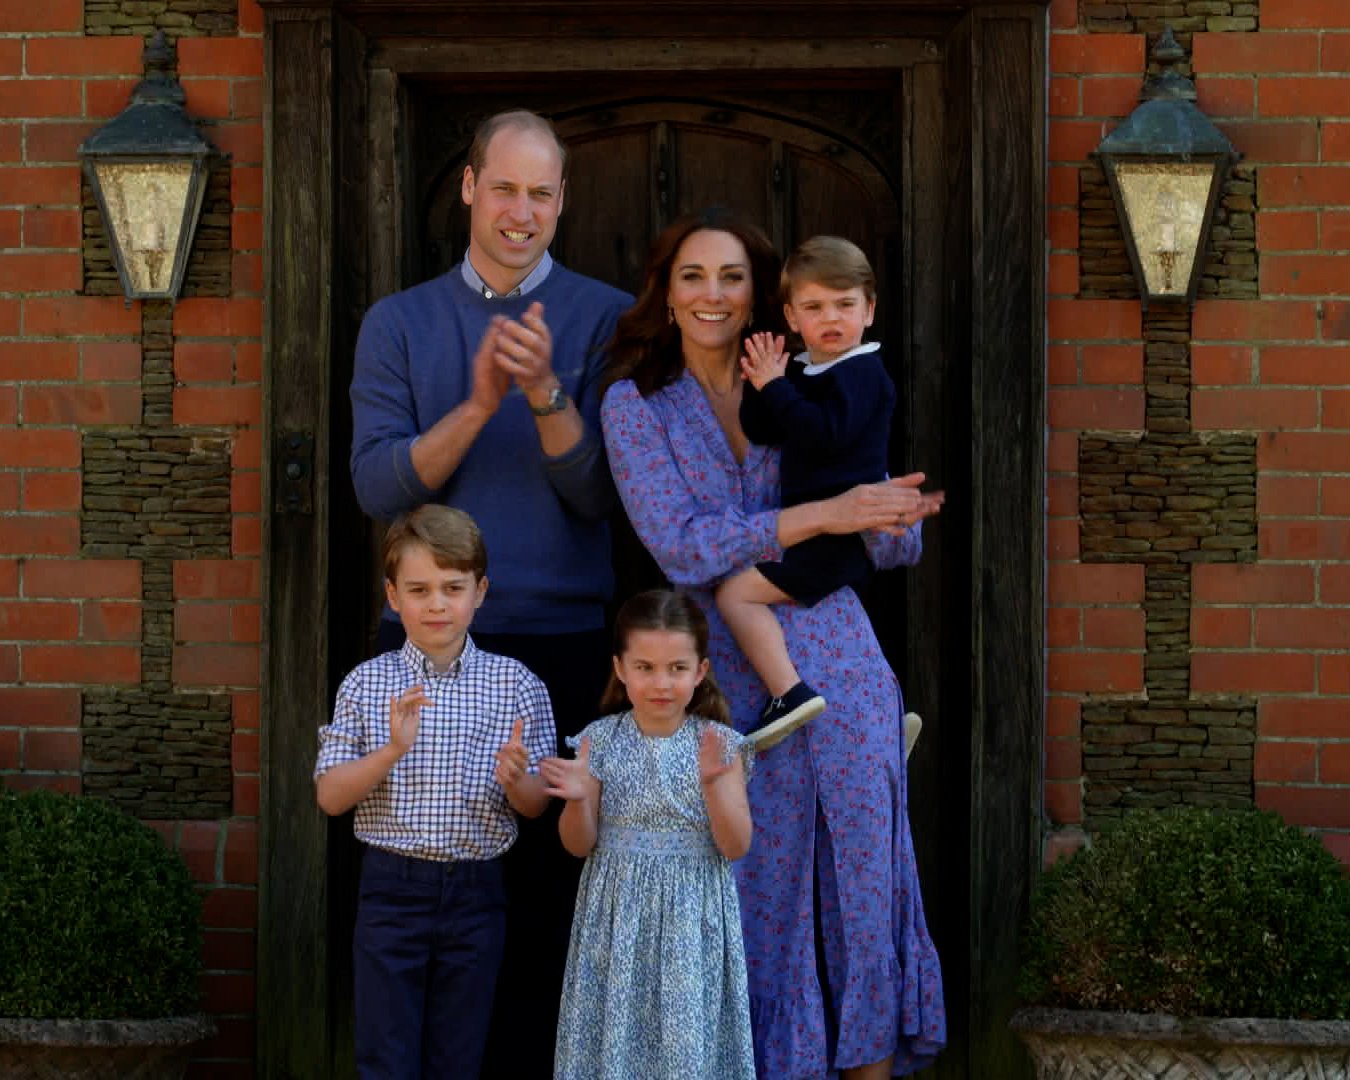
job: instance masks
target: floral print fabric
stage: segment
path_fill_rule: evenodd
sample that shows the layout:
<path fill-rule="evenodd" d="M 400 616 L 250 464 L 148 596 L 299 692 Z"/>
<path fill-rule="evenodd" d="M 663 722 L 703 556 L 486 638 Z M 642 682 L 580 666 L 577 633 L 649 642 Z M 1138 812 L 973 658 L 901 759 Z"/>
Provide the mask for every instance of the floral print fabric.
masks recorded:
<path fill-rule="evenodd" d="M 791 604 L 775 607 L 797 670 L 830 702 L 827 711 L 807 728 L 759 757 L 749 791 L 755 831 L 750 853 L 735 865 L 743 921 L 756 1066 L 764 1080 L 816 1080 L 893 1055 L 896 1076 L 925 1067 L 946 1043 L 940 964 L 924 920 L 908 818 L 900 691 L 856 594 L 844 588 L 810 609 Z M 709 615 L 712 670 L 731 703 L 736 729 L 749 730 L 766 693 L 712 603 L 712 589 L 720 580 L 756 562 L 777 558 L 778 453 L 752 444 L 744 462 L 738 464 L 699 385 L 688 373 L 646 399 L 629 380 L 613 385 L 601 413 L 607 450 L 620 496 L 636 531 L 672 583 L 689 589 Z M 921 530 L 915 527 L 900 537 L 868 538 L 875 562 L 883 567 L 915 563 L 921 552 Z M 824 943 L 818 966 L 816 936 Z"/>
<path fill-rule="evenodd" d="M 582 737 L 590 740 L 590 770 L 602 784 L 598 842 L 583 868 L 570 943 L 557 1042 L 555 1080 L 755 1080 L 740 912 L 730 863 L 715 848 L 699 778 L 699 739 L 710 721 L 689 717 L 676 733 L 666 738 L 644 736 L 628 713 L 599 719 L 567 742 L 576 750 Z M 740 735 L 721 727 L 730 754 L 740 748 Z"/>

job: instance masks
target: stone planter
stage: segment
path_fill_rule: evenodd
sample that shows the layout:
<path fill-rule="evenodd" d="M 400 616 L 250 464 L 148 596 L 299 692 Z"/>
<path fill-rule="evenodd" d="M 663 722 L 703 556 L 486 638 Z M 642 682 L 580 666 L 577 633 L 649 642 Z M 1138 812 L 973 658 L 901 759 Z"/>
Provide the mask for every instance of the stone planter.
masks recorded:
<path fill-rule="evenodd" d="M 182 1077 L 194 1046 L 215 1033 L 215 1025 L 205 1015 L 145 1020 L 93 1020 L 0 1018 L 0 1077 L 81 1080 L 178 1080 Z"/>
<path fill-rule="evenodd" d="M 1015 1013 L 1010 1024 L 1028 1046 L 1041 1080 L 1103 1080 L 1109 1078 L 1185 1080 L 1350 1080 L 1350 1022 L 1249 1019 L 1180 1019 L 1167 1015 L 1024 1007 Z"/>

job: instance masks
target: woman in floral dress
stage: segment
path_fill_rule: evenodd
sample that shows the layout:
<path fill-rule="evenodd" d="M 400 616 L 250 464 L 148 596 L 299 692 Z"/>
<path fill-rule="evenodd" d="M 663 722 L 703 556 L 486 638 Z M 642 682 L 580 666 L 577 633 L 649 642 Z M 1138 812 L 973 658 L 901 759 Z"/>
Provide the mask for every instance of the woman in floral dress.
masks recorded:
<path fill-rule="evenodd" d="M 749 795 L 756 831 L 750 853 L 735 865 L 745 938 L 756 1068 L 763 1080 L 869 1080 L 907 1073 L 927 1065 L 946 1042 L 939 960 L 925 925 L 907 813 L 900 690 L 855 593 L 843 588 L 811 608 L 785 604 L 776 609 L 798 672 L 831 702 L 828 711 L 806 730 L 760 757 Z M 673 584 L 691 590 L 710 618 L 712 669 L 731 703 L 733 724 L 740 732 L 751 728 L 765 692 L 712 603 L 713 585 L 749 565 L 781 557 L 782 548 L 823 532 L 867 532 L 874 561 L 884 567 L 916 563 L 921 553 L 921 522 L 937 505 L 918 490 L 920 475 L 859 487 L 833 499 L 779 509 L 777 451 L 749 444 L 739 425 L 740 357 L 748 329 L 778 329 L 778 259 L 761 232 L 723 210 L 673 223 L 656 241 L 638 302 L 620 321 L 611 353 L 612 380 L 602 411 L 605 441 L 617 487 L 635 531 Z"/>

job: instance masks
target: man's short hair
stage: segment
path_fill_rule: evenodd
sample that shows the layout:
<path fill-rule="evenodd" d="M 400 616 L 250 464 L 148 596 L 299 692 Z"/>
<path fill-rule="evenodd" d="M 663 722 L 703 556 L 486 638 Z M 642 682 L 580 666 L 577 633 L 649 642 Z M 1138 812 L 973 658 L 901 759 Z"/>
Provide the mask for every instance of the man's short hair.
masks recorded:
<path fill-rule="evenodd" d="M 562 179 L 566 180 L 568 163 L 568 152 L 551 121 L 528 110 L 511 110 L 497 113 L 483 120 L 476 129 L 468 154 L 468 164 L 476 181 L 485 163 L 489 146 L 494 136 L 502 130 L 511 129 L 530 132 L 544 136 L 553 141 L 560 159 Z"/>
<path fill-rule="evenodd" d="M 438 568 L 471 571 L 479 581 L 486 575 L 487 553 L 481 533 L 471 516 L 460 510 L 438 504 L 426 504 L 395 520 L 386 531 L 382 549 L 384 575 L 389 582 L 396 583 L 399 564 L 404 553 L 411 545 L 420 544 L 429 549 Z"/>
<path fill-rule="evenodd" d="M 842 237 L 822 235 L 810 238 L 798 246 L 784 264 L 781 285 L 784 300 L 790 302 L 794 289 L 804 284 L 813 283 L 832 289 L 845 290 L 860 287 L 869 301 L 874 301 L 876 297 L 875 274 L 865 254 L 857 245 Z"/>

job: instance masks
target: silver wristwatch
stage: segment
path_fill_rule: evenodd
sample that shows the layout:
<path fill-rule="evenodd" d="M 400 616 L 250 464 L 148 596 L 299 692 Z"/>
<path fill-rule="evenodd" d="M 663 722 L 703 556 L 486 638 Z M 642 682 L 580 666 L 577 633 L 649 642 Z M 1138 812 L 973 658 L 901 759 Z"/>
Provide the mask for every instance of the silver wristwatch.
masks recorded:
<path fill-rule="evenodd" d="M 537 416 L 548 416 L 564 411 L 568 406 L 570 399 L 560 385 L 555 385 L 544 405 L 540 406 L 529 403 L 530 411 Z"/>

